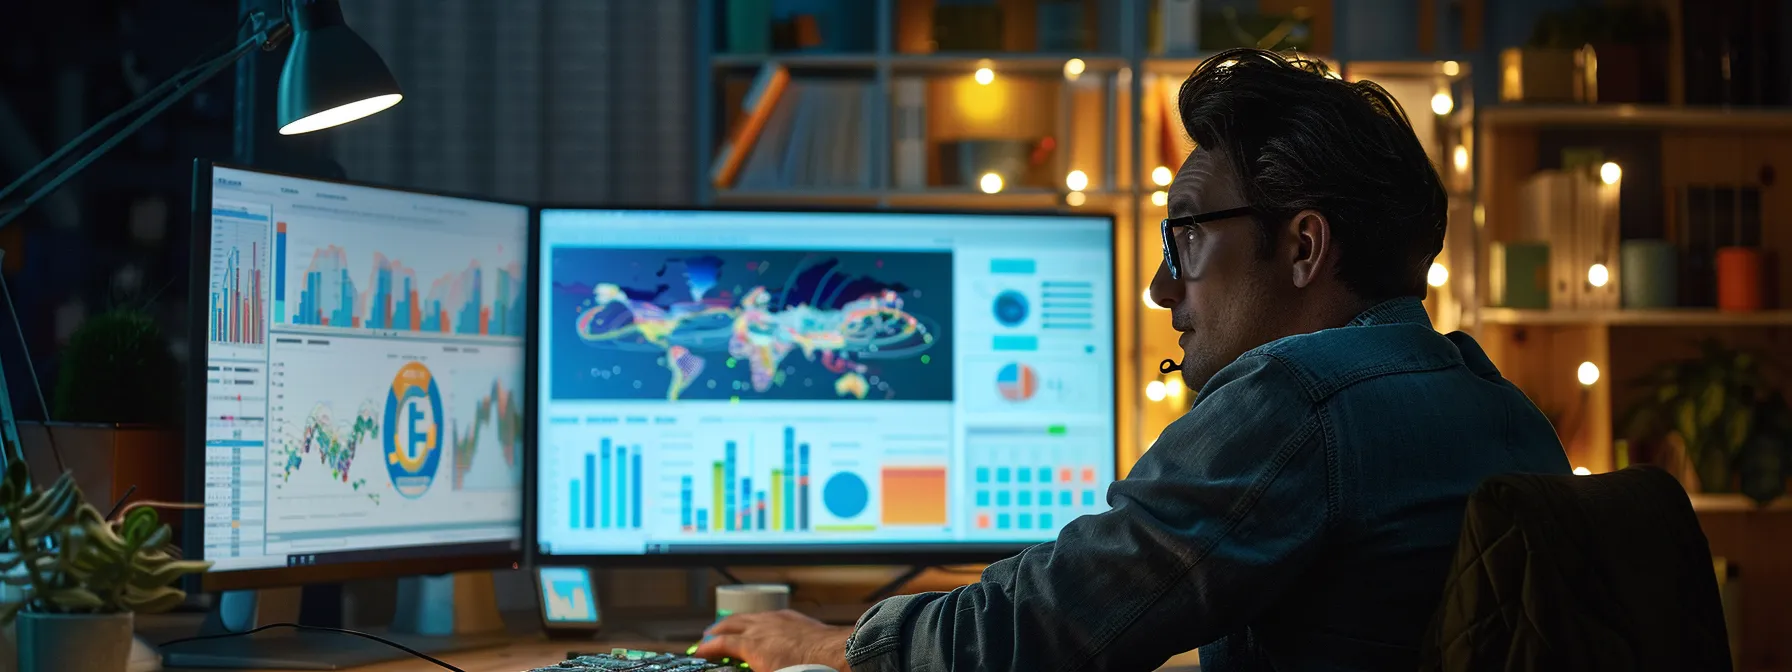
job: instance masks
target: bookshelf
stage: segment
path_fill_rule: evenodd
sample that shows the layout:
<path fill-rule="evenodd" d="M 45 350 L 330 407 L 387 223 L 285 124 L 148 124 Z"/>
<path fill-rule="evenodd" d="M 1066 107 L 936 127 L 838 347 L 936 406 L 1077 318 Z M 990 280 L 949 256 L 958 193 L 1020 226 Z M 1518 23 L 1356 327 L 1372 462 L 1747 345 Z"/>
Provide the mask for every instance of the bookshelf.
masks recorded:
<path fill-rule="evenodd" d="M 1162 47 L 1155 37 L 1157 0 L 996 0 L 1012 20 L 977 49 L 941 50 L 933 43 L 930 0 L 849 0 L 852 9 L 819 22 L 849 33 L 836 48 L 777 52 L 731 50 L 728 0 L 698 2 L 695 101 L 701 120 L 696 144 L 699 202 L 712 205 L 1097 212 L 1114 216 L 1116 223 L 1121 473 L 1125 473 L 1164 427 L 1182 414 L 1193 395 L 1157 373 L 1157 361 L 1178 351 L 1168 312 L 1146 304 L 1142 296 L 1161 255 L 1155 224 L 1163 215 L 1155 168 L 1175 168 L 1189 149 L 1174 111 L 1176 86 L 1212 52 Z M 823 184 L 814 179 L 772 180 L 748 167 L 718 187 L 710 170 L 741 113 L 742 101 L 768 67 L 782 67 L 796 86 L 846 84 L 866 87 L 851 184 Z M 1327 61 L 1343 78 L 1372 78 L 1395 89 L 1441 168 L 1451 175 L 1454 228 L 1469 229 L 1475 192 L 1471 165 L 1452 159 L 1452 148 L 1472 144 L 1473 109 L 1466 62 L 1347 62 Z M 949 170 L 948 145 L 1004 142 L 1049 157 L 1025 176 L 1007 176 L 1001 190 L 989 194 L 966 170 Z M 1042 49 L 1034 18 L 1047 6 L 1082 8 L 1082 49 Z M 1428 301 L 1434 313 L 1448 313 L 1439 327 L 1453 327 L 1470 297 L 1451 290 Z M 1312 20 L 1314 52 L 1330 48 L 1330 2 Z M 903 149 L 905 115 L 920 118 L 922 148 Z M 1431 113 L 1431 98 L 1443 90 L 1456 102 L 1448 115 Z M 1468 269 L 1473 247 L 1449 250 Z M 1040 138 L 1051 138 L 1050 150 L 1040 151 Z M 800 8 L 818 3 L 789 0 Z"/>
<path fill-rule="evenodd" d="M 1698 339 L 1715 339 L 1726 345 L 1771 353 L 1792 351 L 1792 309 L 1782 307 L 1792 288 L 1792 276 L 1768 263 L 1760 279 L 1763 303 L 1758 310 L 1720 311 L 1705 298 L 1689 298 L 1688 282 L 1706 282 L 1714 270 L 1689 266 L 1690 243 L 1707 227 L 1749 240 L 1729 242 L 1756 248 L 1768 259 L 1782 258 L 1792 247 L 1792 231 L 1768 224 L 1792 216 L 1792 194 L 1776 178 L 1777 166 L 1792 148 L 1792 110 L 1631 104 L 1547 105 L 1509 104 L 1479 109 L 1482 226 L 1477 228 L 1478 281 L 1489 288 L 1492 244 L 1522 240 L 1533 212 L 1527 209 L 1524 186 L 1541 169 L 1559 167 L 1563 148 L 1594 147 L 1622 166 L 1616 209 L 1620 240 L 1653 239 L 1673 244 L 1678 254 L 1679 301 L 1664 307 L 1633 308 L 1614 298 L 1608 305 L 1521 309 L 1494 307 L 1491 293 L 1481 293 L 1467 322 L 1500 369 L 1554 419 L 1573 463 L 1599 473 L 1614 467 L 1614 439 L 1623 438 L 1619 421 L 1626 408 L 1647 393 L 1632 381 L 1663 363 L 1693 357 Z M 1726 224 L 1704 223 L 1689 204 L 1692 189 L 1756 190 L 1759 205 L 1725 210 Z M 1583 385 L 1576 372 L 1589 362 L 1601 373 L 1594 385 Z M 1610 282 L 1621 290 L 1628 277 L 1621 263 L 1610 268 Z M 1759 225 L 1729 225 L 1753 215 Z M 1576 276 L 1570 283 L 1591 282 Z"/>

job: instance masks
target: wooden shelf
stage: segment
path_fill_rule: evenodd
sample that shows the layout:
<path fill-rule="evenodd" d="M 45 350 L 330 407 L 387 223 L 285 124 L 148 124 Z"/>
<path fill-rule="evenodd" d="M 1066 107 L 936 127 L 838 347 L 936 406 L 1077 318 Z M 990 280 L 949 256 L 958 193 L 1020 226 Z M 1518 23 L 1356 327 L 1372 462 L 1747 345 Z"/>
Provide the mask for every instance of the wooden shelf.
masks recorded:
<path fill-rule="evenodd" d="M 1033 188 L 1008 189 L 994 194 L 987 194 L 975 189 L 941 187 L 922 190 L 826 189 L 766 190 L 723 190 L 715 193 L 717 203 L 741 205 L 848 205 L 871 206 L 883 204 L 893 207 L 1063 209 L 1067 210 L 1088 209 L 1110 204 L 1124 195 L 1097 191 L 1085 192 L 1085 203 L 1074 207 L 1064 203 L 1065 193 L 1054 190 Z"/>
<path fill-rule="evenodd" d="M 867 53 L 793 53 L 765 55 L 718 54 L 711 59 L 712 66 L 724 68 L 757 67 L 769 62 L 778 62 L 790 68 L 813 69 L 870 70 L 886 64 L 897 72 L 924 72 L 969 73 L 980 67 L 990 67 L 1001 72 L 1061 73 L 1066 62 L 1072 59 L 1084 60 L 1085 73 L 1113 71 L 1126 67 L 1127 59 L 1118 56 L 1089 53 L 1029 53 L 991 52 L 984 53 L 894 54 L 882 55 Z"/>
<path fill-rule="evenodd" d="M 1762 109 L 1660 106 L 1619 104 L 1595 105 L 1509 105 L 1484 107 L 1478 112 L 1486 126 L 1637 126 L 1688 129 L 1734 130 L 1792 130 L 1792 109 L 1766 108 Z"/>
<path fill-rule="evenodd" d="M 1591 310 L 1530 310 L 1503 308 L 1481 308 L 1480 321 L 1489 324 L 1514 325 L 1563 325 L 1652 326 L 1792 326 L 1792 310 L 1771 310 L 1752 312 L 1722 312 L 1712 309 Z"/>

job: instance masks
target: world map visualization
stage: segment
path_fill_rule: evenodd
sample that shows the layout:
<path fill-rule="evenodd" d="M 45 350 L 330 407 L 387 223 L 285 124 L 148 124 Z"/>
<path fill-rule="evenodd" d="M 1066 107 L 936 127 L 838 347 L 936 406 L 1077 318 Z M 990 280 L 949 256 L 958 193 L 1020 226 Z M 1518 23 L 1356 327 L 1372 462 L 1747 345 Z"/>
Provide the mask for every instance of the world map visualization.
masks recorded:
<path fill-rule="evenodd" d="M 560 247 L 552 250 L 552 394 L 555 399 L 860 400 L 893 399 L 924 401 L 953 399 L 949 318 L 952 313 L 952 257 L 950 253 L 750 250 L 721 251 Z"/>

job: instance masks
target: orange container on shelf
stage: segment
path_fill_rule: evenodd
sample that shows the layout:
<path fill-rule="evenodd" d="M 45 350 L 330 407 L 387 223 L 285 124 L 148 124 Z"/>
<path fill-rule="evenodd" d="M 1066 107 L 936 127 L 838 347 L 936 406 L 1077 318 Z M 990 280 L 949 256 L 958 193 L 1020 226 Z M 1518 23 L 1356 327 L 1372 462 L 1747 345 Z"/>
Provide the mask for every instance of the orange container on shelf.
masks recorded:
<path fill-rule="evenodd" d="M 1745 247 L 1726 247 L 1716 251 L 1718 308 L 1723 311 L 1738 312 L 1756 311 L 1763 308 L 1762 265 L 1762 255 L 1759 249 Z"/>

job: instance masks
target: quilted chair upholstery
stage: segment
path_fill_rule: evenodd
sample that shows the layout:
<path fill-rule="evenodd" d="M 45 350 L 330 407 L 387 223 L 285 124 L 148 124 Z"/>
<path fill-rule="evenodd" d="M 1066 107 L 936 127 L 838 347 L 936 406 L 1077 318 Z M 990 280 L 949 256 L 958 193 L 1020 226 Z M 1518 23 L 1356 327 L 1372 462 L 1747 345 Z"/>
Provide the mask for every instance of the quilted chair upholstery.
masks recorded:
<path fill-rule="evenodd" d="M 1653 467 L 1637 467 L 1595 476 L 1512 474 L 1486 479 L 1468 501 L 1459 543 L 1442 601 L 1421 644 L 1421 670 L 1462 672 L 1536 670 L 1616 671 L 1677 670 L 1730 671 L 1731 659 L 1709 546 L 1683 489 L 1673 477 Z"/>

